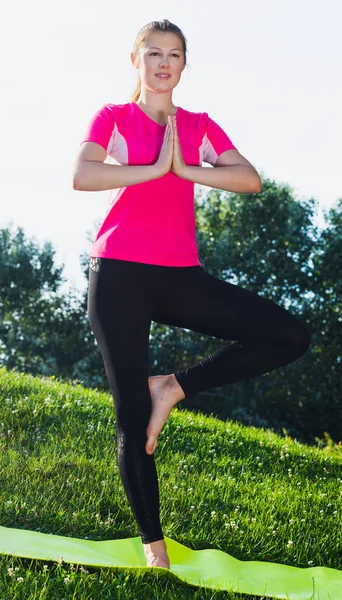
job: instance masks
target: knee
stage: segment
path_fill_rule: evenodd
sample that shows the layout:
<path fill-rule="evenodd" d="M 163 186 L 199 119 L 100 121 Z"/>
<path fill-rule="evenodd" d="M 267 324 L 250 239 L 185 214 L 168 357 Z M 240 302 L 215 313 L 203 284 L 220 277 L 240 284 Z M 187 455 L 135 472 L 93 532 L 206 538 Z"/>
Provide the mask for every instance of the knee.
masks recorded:
<path fill-rule="evenodd" d="M 288 333 L 290 340 L 291 351 L 293 356 L 293 360 L 295 360 L 304 354 L 309 348 L 311 344 L 311 334 L 309 330 L 305 324 L 300 321 L 296 319 L 292 326 L 289 328 Z"/>
<path fill-rule="evenodd" d="M 149 421 L 151 409 L 148 403 L 138 402 L 133 403 L 128 401 L 131 399 L 127 397 L 123 398 L 121 396 L 121 402 L 116 404 L 115 410 L 116 416 L 116 421 L 119 428 L 122 432 L 131 437 L 139 437 L 145 434 Z M 142 394 L 138 394 L 138 398 L 140 398 Z"/>

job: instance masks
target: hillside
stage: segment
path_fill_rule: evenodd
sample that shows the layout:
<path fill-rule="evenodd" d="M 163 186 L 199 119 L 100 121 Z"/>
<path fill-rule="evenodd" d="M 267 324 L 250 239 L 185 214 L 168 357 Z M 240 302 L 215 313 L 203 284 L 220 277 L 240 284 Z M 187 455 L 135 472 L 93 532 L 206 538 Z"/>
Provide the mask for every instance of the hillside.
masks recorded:
<path fill-rule="evenodd" d="M 238 559 L 274 562 L 298 567 L 321 566 L 342 570 L 342 455 L 339 447 L 322 449 L 306 446 L 287 437 L 281 438 L 272 432 L 244 426 L 232 421 L 222 422 L 214 418 L 174 408 L 163 430 L 155 454 L 160 486 L 161 519 L 165 535 L 193 549 L 216 548 Z M 111 395 L 68 383 L 57 382 L 52 378 L 37 378 L 1 368 L 0 373 L 0 460 L 1 486 L 0 525 L 94 540 L 105 540 L 136 537 L 138 533 L 118 472 L 116 457 L 115 417 Z M 194 588 L 167 578 L 146 574 L 142 577 L 103 570 L 83 570 L 51 563 L 44 570 L 42 562 L 3 555 L 0 568 L 0 598 L 7 598 L 147 598 L 214 598 L 212 590 Z M 253 596 L 216 592 L 215 599 L 246 599 Z M 20 589 L 25 584 L 27 595 L 22 596 Z"/>

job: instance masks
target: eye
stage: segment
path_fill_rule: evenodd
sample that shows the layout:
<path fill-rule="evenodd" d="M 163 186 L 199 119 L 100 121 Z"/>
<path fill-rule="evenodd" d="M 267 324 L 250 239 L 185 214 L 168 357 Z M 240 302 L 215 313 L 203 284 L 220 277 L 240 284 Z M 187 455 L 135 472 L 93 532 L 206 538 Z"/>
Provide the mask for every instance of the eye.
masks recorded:
<path fill-rule="evenodd" d="M 174 53 L 173 52 L 172 56 L 177 56 L 175 57 L 179 58 L 179 55 L 178 55 Z M 153 52 L 149 55 L 159 54 L 161 53 Z"/>

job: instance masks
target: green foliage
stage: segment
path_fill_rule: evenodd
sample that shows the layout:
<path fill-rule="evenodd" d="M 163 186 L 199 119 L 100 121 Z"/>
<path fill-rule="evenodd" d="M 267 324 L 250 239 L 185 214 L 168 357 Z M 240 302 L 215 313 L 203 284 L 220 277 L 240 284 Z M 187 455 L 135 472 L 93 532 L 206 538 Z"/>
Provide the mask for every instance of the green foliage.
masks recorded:
<path fill-rule="evenodd" d="M 164 426 L 155 455 L 159 481 L 161 520 L 164 534 L 193 549 L 216 548 L 244 561 L 252 560 L 273 562 L 300 567 L 321 566 L 341 569 L 342 447 L 328 440 L 319 449 L 300 444 L 288 436 L 282 439 L 269 430 L 260 430 L 231 421 L 224 422 L 175 407 Z M 139 535 L 117 468 L 115 422 L 112 398 L 108 393 L 82 388 L 79 384 L 60 383 L 46 377 L 37 378 L 2 368 L 0 372 L 0 523 L 6 527 L 22 528 L 59 535 L 100 540 L 134 537 Z M 44 599 L 145 598 L 153 600 L 197 599 L 202 600 L 258 600 L 251 596 L 191 587 L 168 578 L 147 574 L 140 576 L 126 572 L 27 559 L 5 555 L 0 560 L 0 598 Z"/>
<path fill-rule="evenodd" d="M 46 242 L 41 249 L 35 240 L 28 240 L 20 227 L 14 232 L 11 224 L 0 232 L 0 361 L 9 368 L 42 375 L 57 374 L 65 378 L 74 378 L 83 374 L 83 361 L 89 354 L 89 350 L 93 345 L 96 358 L 98 356 L 79 295 L 74 293 L 62 294 L 58 291 L 65 280 L 62 276 L 63 266 L 59 267 L 55 266 L 55 253 L 51 244 Z"/>
<path fill-rule="evenodd" d="M 311 223 L 316 202 L 313 198 L 303 203 L 294 199 L 288 186 L 281 187 L 273 181 L 264 180 L 262 191 L 258 194 L 251 195 L 221 192 L 213 189 L 207 197 L 198 201 L 199 241 L 200 256 L 207 270 L 213 275 L 245 287 L 278 303 L 299 306 L 302 293 L 307 287 L 306 279 L 310 271 L 309 262 L 319 236 L 318 231 Z"/>

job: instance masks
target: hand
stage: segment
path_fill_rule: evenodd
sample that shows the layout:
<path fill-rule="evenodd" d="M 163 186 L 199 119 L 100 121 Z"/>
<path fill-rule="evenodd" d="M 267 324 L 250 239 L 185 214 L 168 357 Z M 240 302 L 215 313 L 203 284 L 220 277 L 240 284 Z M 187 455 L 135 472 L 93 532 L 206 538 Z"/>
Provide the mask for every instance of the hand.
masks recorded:
<path fill-rule="evenodd" d="M 186 165 L 183 159 L 181 148 L 178 136 L 176 116 L 168 116 L 169 122 L 172 127 L 173 137 L 173 157 L 170 171 L 183 179 Z"/>

